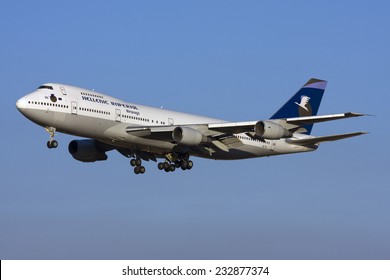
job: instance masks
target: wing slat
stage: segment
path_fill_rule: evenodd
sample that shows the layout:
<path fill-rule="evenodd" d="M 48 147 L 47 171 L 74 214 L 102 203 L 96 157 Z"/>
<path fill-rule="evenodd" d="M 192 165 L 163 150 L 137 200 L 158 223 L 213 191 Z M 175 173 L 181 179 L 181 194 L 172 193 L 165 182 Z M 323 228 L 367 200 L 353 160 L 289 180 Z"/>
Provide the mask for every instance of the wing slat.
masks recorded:
<path fill-rule="evenodd" d="M 347 112 L 349 113 L 335 114 L 329 115 L 315 116 L 303 117 L 291 118 L 287 118 L 286 121 L 287 123 L 292 124 L 299 125 L 310 124 L 328 121 L 336 120 L 340 119 L 353 117 L 366 116 L 366 114 Z"/>

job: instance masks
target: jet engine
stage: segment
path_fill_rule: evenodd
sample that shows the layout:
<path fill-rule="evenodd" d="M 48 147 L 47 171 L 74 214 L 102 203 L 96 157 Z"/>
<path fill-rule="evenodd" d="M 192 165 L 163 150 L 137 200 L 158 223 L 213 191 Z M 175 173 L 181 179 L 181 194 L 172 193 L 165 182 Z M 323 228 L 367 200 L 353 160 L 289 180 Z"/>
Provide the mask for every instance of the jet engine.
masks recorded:
<path fill-rule="evenodd" d="M 269 121 L 260 121 L 255 124 L 254 132 L 255 131 L 256 136 L 262 137 L 266 139 L 279 139 L 285 137 L 291 137 L 293 133 L 286 129 L 282 126 L 276 123 Z"/>
<path fill-rule="evenodd" d="M 68 149 L 70 154 L 77 160 L 84 162 L 93 162 L 98 161 L 107 160 L 107 156 L 105 152 L 99 149 L 95 140 L 87 139 L 89 140 L 74 140 L 69 143 Z"/>
<path fill-rule="evenodd" d="M 205 136 L 200 132 L 197 130 L 191 128 L 185 127 L 177 127 L 173 130 L 172 135 L 172 137 L 173 141 L 177 143 L 182 145 L 193 146 L 198 145 L 203 142 L 207 140 Z"/>

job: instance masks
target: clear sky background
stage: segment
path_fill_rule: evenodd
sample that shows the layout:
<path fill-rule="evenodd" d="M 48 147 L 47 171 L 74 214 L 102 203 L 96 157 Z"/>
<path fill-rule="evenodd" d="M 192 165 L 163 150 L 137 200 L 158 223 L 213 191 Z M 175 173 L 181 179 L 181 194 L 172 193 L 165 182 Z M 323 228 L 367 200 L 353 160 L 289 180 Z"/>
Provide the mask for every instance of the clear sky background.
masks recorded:
<path fill-rule="evenodd" d="M 0 3 L 0 58 L 1 106 L 0 249 L 0 259 L 390 259 L 390 170 L 389 127 L 390 35 L 389 1 L 41 1 L 6 1 Z M 191 171 L 166 174 L 158 170 L 155 163 L 146 163 L 147 174 L 135 176 L 127 159 L 114 151 L 109 153 L 109 161 L 88 164 L 75 161 L 67 151 L 67 144 L 76 137 L 59 134 L 59 149 L 47 150 L 48 133 L 19 114 L 15 106 L 16 100 L 46 82 L 66 83 L 106 93 L 127 101 L 236 121 L 267 119 L 312 76 L 329 81 L 319 113 L 326 114 L 353 111 L 377 115 L 314 125 L 312 134 L 319 135 L 369 130 L 368 135 L 322 145 L 316 152 L 239 161 L 213 161 L 194 158 L 195 166 Z"/>

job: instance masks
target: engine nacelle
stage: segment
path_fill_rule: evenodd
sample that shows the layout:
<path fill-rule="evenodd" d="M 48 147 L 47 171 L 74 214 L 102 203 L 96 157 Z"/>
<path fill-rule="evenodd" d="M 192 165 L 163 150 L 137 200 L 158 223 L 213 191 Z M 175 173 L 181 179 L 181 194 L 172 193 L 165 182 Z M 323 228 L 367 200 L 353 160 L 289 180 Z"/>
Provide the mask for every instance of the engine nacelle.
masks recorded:
<path fill-rule="evenodd" d="M 193 146 L 198 145 L 203 142 L 206 141 L 206 137 L 202 133 L 197 130 L 191 128 L 185 127 L 177 127 L 173 130 L 172 135 L 172 137 L 173 141 L 177 143 L 182 145 Z"/>
<path fill-rule="evenodd" d="M 266 139 L 280 139 L 284 137 L 291 137 L 293 133 L 286 129 L 282 126 L 276 123 L 269 121 L 260 121 L 255 124 L 254 131 L 257 136 L 262 137 Z"/>
<path fill-rule="evenodd" d="M 95 140 L 74 140 L 69 143 L 68 149 L 70 154 L 77 160 L 84 162 L 93 162 L 98 161 L 107 160 L 107 156 L 105 152 L 100 150 L 99 149 L 96 144 Z"/>

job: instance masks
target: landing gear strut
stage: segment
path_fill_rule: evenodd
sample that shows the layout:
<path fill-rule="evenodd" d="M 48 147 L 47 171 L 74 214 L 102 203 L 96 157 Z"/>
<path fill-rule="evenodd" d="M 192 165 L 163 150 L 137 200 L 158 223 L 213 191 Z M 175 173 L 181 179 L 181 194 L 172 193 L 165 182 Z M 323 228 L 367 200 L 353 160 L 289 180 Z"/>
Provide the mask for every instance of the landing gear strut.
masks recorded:
<path fill-rule="evenodd" d="M 144 174 L 146 170 L 144 166 L 142 166 L 142 160 L 139 158 L 135 158 L 137 159 L 131 159 L 130 164 L 130 165 L 134 167 L 134 173 L 137 174 Z"/>
<path fill-rule="evenodd" d="M 47 143 L 47 147 L 50 149 L 59 147 L 58 146 L 58 142 L 55 140 L 54 139 L 56 128 L 52 127 L 46 127 L 45 129 L 50 135 L 49 141 Z"/>

